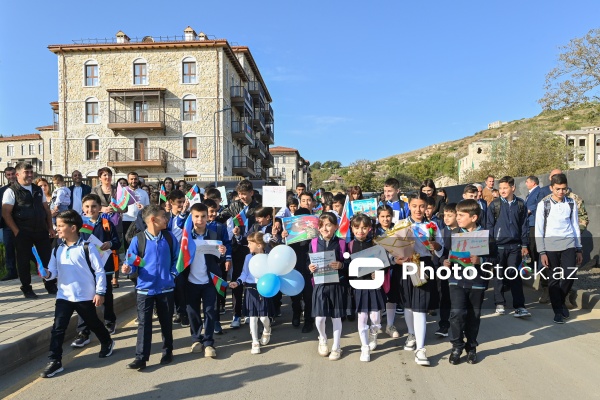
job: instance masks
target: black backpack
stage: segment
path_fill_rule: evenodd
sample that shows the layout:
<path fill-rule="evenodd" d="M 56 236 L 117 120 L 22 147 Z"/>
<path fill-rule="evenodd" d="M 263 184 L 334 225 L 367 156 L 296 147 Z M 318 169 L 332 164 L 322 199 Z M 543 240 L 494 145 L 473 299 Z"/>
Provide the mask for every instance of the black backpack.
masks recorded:
<path fill-rule="evenodd" d="M 89 250 L 89 244 L 88 242 L 84 242 L 83 246 L 85 258 L 86 261 L 90 271 L 95 280 L 96 279 L 95 275 L 95 271 L 93 269 L 91 265 Z M 57 241 L 57 243 L 54 248 L 53 251 L 53 255 L 56 259 L 57 253 L 57 251 L 61 244 L 62 243 Z"/>
<path fill-rule="evenodd" d="M 146 239 L 145 230 L 136 234 L 138 241 L 138 255 L 141 259 L 145 256 Z M 171 255 L 173 251 L 173 238 L 168 230 L 164 229 L 166 230 L 161 231 L 163 236 L 168 243 Z"/>
<path fill-rule="evenodd" d="M 500 214 L 501 206 L 501 199 L 497 198 L 492 201 L 488 207 L 492 208 L 492 212 L 494 217 L 494 224 L 495 224 Z M 517 197 L 515 197 L 516 203 L 517 201 L 518 211 L 519 215 L 520 215 L 524 212 L 525 208 L 525 202 L 521 199 Z"/>

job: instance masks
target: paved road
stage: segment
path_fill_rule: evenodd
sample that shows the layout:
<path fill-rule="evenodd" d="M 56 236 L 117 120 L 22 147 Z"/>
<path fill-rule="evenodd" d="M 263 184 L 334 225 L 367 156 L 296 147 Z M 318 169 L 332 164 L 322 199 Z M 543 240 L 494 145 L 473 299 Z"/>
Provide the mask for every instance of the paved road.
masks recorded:
<path fill-rule="evenodd" d="M 406 336 L 404 319 L 397 319 L 396 324 L 403 335 L 401 339 L 390 339 L 384 334 L 380 335 L 380 345 L 372 355 L 370 363 L 361 363 L 356 323 L 345 322 L 342 343 L 344 354 L 340 361 L 332 362 L 317 355 L 317 333 L 304 334 L 290 325 L 290 305 L 284 306 L 284 316 L 275 328 L 271 344 L 264 348 L 261 355 L 251 355 L 249 328 L 243 325 L 239 330 L 226 330 L 225 334 L 217 337 L 217 359 L 209 359 L 187 352 L 190 344 L 188 330 L 178 327 L 175 331 L 175 361 L 169 366 L 158 366 L 160 333 L 156 325 L 153 351 L 148 369 L 141 372 L 126 370 L 125 365 L 133 359 L 136 328 L 132 322 L 133 310 L 123 316 L 122 321 L 130 321 L 114 335 L 118 345 L 112 358 L 98 359 L 99 345 L 95 339 L 90 347 L 82 350 L 68 350 L 63 363 L 66 371 L 50 379 L 36 379 L 46 362 L 44 356 L 34 360 L 0 379 L 0 396 L 17 399 L 50 399 L 61 398 L 84 399 L 133 399 L 217 397 L 221 399 L 328 398 L 335 399 L 367 397 L 390 398 L 394 397 L 462 399 L 486 397 L 492 399 L 551 398 L 600 398 L 600 310 L 577 311 L 566 325 L 552 324 L 552 313 L 548 307 L 530 303 L 533 318 L 526 320 L 515 319 L 512 315 L 496 316 L 489 307 L 484 312 L 480 335 L 479 364 L 451 366 L 448 362 L 450 348 L 447 340 L 436 339 L 433 334 L 437 325 L 432 317 L 428 325 L 427 347 L 432 367 L 416 366 L 411 352 L 400 350 Z M 534 292 L 528 291 L 528 299 L 533 300 Z"/>

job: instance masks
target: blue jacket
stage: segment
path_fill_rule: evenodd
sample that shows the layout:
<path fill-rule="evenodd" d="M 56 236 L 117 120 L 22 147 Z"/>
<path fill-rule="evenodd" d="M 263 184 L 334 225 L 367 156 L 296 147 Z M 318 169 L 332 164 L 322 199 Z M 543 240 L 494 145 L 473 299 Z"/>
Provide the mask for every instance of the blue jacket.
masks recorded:
<path fill-rule="evenodd" d="M 169 232 L 172 237 L 173 249 L 171 253 L 169 245 L 161 233 L 158 240 L 153 240 L 148 237 L 149 233 L 145 231 L 146 237 L 146 245 L 143 258 L 145 262 L 144 267 L 138 268 L 128 263 L 132 269 L 132 273 L 138 272 L 138 275 L 136 288 L 139 294 L 156 295 L 174 290 L 174 278 L 177 274 L 176 266 L 179 252 L 179 244 L 176 238 Z M 127 254 L 138 255 L 138 241 L 137 236 L 133 236 Z"/>
<path fill-rule="evenodd" d="M 111 242 L 110 250 L 114 250 L 118 251 L 121 246 L 121 242 L 119 236 L 115 227 L 113 223 L 107 218 L 108 223 L 109 231 L 106 231 L 103 226 L 102 218 L 98 218 L 94 227 L 92 234 L 83 233 L 80 234 L 81 238 L 85 241 L 92 235 L 93 235 L 97 238 L 104 243 L 105 242 Z M 119 265 L 114 266 L 114 258 L 111 254 L 106 262 L 104 266 L 105 272 L 108 274 L 113 274 L 115 270 L 115 267 L 119 268 Z"/>
<path fill-rule="evenodd" d="M 497 246 L 516 245 L 523 247 L 527 247 L 529 243 L 529 227 L 527 209 L 524 200 L 515 196 L 510 204 L 503 198 L 493 200 L 488 207 L 487 212 L 485 229 L 489 230 L 492 238 Z M 495 218 L 494 211 L 498 204 L 500 204 L 500 210 L 497 221 Z"/>
<path fill-rule="evenodd" d="M 394 211 L 398 211 L 399 215 L 398 220 L 406 219 L 410 215 L 410 211 L 408 203 L 401 200 L 399 200 L 394 202 L 386 201 L 385 203 L 380 201 L 379 204 L 380 206 L 386 204 L 384 205 L 389 205 L 392 209 Z"/>
<path fill-rule="evenodd" d="M 479 216 L 479 220 L 477 222 L 481 227 L 486 226 L 487 212 L 488 206 L 486 201 L 482 200 L 477 201 L 480 206 L 482 210 L 482 211 Z"/>
<path fill-rule="evenodd" d="M 528 219 L 529 227 L 535 227 L 535 217 L 538 204 L 542 199 L 542 188 L 536 186 L 528 195 L 526 198 L 526 207 L 530 213 Z"/>
<path fill-rule="evenodd" d="M 552 194 L 551 186 L 549 185 L 542 187 L 540 189 L 541 192 L 539 196 L 540 201 L 545 197 L 551 194 Z"/>

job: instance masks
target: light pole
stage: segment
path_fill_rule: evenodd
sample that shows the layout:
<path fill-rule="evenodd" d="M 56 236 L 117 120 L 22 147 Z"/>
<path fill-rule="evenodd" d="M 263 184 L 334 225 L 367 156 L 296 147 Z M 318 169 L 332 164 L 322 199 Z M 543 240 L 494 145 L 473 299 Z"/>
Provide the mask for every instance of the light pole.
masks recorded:
<path fill-rule="evenodd" d="M 214 153 L 214 179 L 215 187 L 216 189 L 218 185 L 217 180 L 218 182 L 218 176 L 217 155 L 217 140 L 216 119 L 216 114 L 230 110 L 231 110 L 231 107 L 227 107 L 220 110 L 214 112 L 213 117 L 213 129 L 214 127 L 213 133 L 214 141 L 213 145 Z"/>

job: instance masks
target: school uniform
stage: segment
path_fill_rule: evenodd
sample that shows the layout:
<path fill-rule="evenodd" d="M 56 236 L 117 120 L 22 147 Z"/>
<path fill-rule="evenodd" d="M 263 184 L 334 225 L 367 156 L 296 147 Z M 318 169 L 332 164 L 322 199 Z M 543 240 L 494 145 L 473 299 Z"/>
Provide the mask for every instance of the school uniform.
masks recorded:
<path fill-rule="evenodd" d="M 354 289 L 355 307 L 355 311 L 358 312 L 368 313 L 372 311 L 381 311 L 386 309 L 385 304 L 385 294 L 382 287 L 377 289 Z M 371 240 L 360 241 L 355 239 L 349 243 L 349 250 L 351 254 L 357 253 L 363 250 L 366 250 L 374 245 Z M 364 280 L 372 280 L 370 272 L 369 274 L 353 279 Z"/>
<path fill-rule="evenodd" d="M 335 251 L 336 260 L 343 263 L 342 269 L 338 270 L 339 283 L 335 283 L 315 284 L 312 293 L 312 310 L 311 314 L 313 318 L 320 317 L 342 318 L 354 311 L 349 309 L 349 299 L 347 290 L 344 287 L 344 281 L 349 287 L 348 280 L 348 265 L 344 262 L 343 255 L 345 251 L 346 243 L 341 239 L 335 237 L 327 242 L 321 236 L 314 238 L 309 242 L 308 253 L 315 253 L 327 251 Z M 306 266 L 310 265 L 310 257 L 307 257 Z"/>
<path fill-rule="evenodd" d="M 391 207 L 394 212 L 393 219 L 394 222 L 408 218 L 410 215 L 410 211 L 408 203 L 399 199 L 395 201 L 391 201 L 379 202 L 379 206 L 385 204 Z"/>
<path fill-rule="evenodd" d="M 439 285 L 439 306 L 440 312 L 439 329 L 449 329 L 450 327 L 449 319 L 451 310 L 451 303 L 449 287 L 449 279 L 438 279 Z M 448 259 L 451 246 L 451 236 L 454 231 L 447 226 L 442 228 L 443 246 L 444 244 L 443 255 L 439 259 L 439 266 L 435 269 L 442 268 L 444 260 Z"/>
<path fill-rule="evenodd" d="M 261 296 L 258 291 L 256 286 L 258 279 L 253 276 L 249 268 L 249 263 L 254 254 L 248 254 L 245 259 L 242 271 L 239 278 L 235 281 L 241 286 L 243 285 L 244 293 L 244 301 L 243 312 L 246 317 L 271 317 L 274 315 L 275 309 L 272 299 Z"/>
<path fill-rule="evenodd" d="M 225 268 L 225 264 L 227 261 L 232 262 L 232 249 L 231 240 L 226 226 L 214 220 L 207 223 L 207 229 L 211 230 L 217 233 L 218 240 L 220 240 L 226 248 L 225 257 L 220 260 L 219 264 L 220 270 L 219 277 L 227 281 L 229 280 L 227 277 L 227 272 Z M 220 322 L 220 310 L 225 307 L 226 296 L 217 296 L 216 315 L 216 321 Z"/>
<path fill-rule="evenodd" d="M 402 281 L 402 295 L 405 309 L 410 309 L 414 312 L 426 313 L 430 309 L 431 291 L 434 289 L 432 283 L 428 278 L 426 283 L 416 288 L 413 284 L 411 278 L 407 275 Z M 424 246 L 418 238 L 414 246 L 414 252 L 419 255 L 420 261 L 429 266 L 433 266 L 432 252 Z M 418 235 L 419 233 L 428 237 L 429 232 L 426 226 L 431 221 L 425 220 L 422 222 L 416 222 L 410 216 L 408 219 L 414 232 Z M 443 241 L 439 227 L 435 233 L 436 242 L 442 245 L 440 250 L 434 252 L 439 257 L 443 254 Z"/>
<path fill-rule="evenodd" d="M 402 265 L 398 265 L 394 263 L 393 259 L 390 255 L 390 266 L 385 269 L 385 273 L 388 275 L 389 283 L 389 291 L 385 294 L 385 298 L 387 303 L 394 303 L 398 305 L 402 306 L 402 293 L 401 295 L 402 287 L 401 283 L 402 273 Z M 384 234 L 385 230 L 378 224 L 375 230 L 375 237 L 380 236 Z M 392 224 L 389 229 L 393 228 L 394 224 Z"/>
<path fill-rule="evenodd" d="M 185 294 L 186 290 L 186 279 L 181 274 L 175 277 L 174 304 L 175 312 L 179 317 L 187 315 Z M 186 212 L 176 215 L 172 213 L 167 213 L 167 218 L 169 221 L 167 225 L 167 230 L 172 233 L 179 243 L 182 238 L 184 225 L 189 213 Z M 141 216 L 141 213 L 137 214 Z"/>

